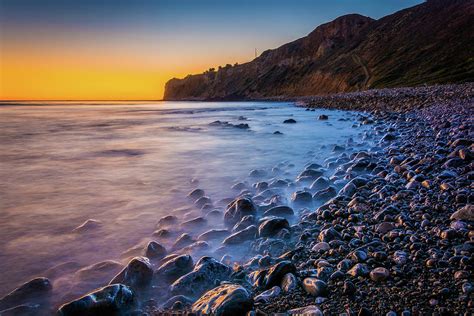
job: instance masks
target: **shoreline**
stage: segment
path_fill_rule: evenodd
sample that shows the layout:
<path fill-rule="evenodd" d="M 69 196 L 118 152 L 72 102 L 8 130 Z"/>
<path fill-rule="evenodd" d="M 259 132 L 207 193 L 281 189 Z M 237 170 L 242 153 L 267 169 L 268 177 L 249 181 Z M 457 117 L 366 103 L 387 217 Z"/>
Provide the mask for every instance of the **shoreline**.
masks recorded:
<path fill-rule="evenodd" d="M 164 313 L 212 313 L 262 315 L 269 313 L 325 315 L 338 314 L 381 315 L 460 314 L 474 310 L 472 270 L 474 266 L 474 228 L 472 183 L 474 84 L 431 87 L 388 89 L 323 97 L 311 97 L 297 100 L 299 106 L 370 112 L 359 116 L 359 124 L 373 126 L 366 138 L 380 140 L 371 150 L 353 150 L 350 143 L 333 150 L 335 155 L 323 165 L 306 167 L 300 174 L 311 178 L 309 184 L 315 188 L 295 193 L 290 205 L 300 217 L 293 226 L 285 218 L 289 211 L 276 198 L 276 204 L 263 208 L 258 204 L 262 191 L 280 184 L 256 179 L 256 185 L 227 205 L 224 218 L 229 230 L 236 225 L 241 227 L 232 232 L 233 241 L 252 250 L 253 258 L 232 266 L 232 261 L 218 256 L 229 252 L 224 250 L 195 262 L 181 250 L 172 250 L 163 258 L 165 251 L 157 245 L 147 246 L 147 257 L 136 257 L 105 287 L 63 306 L 60 315 L 72 315 L 95 311 L 98 307 L 90 298 L 107 296 L 118 299 L 101 306 L 107 312 L 160 315 Z M 36 279 L 23 289 L 33 289 L 40 296 L 51 292 L 51 285 L 47 279 Z M 147 294 L 151 287 L 158 287 L 171 299 L 159 304 Z M 155 255 L 161 257 L 158 269 L 152 268 L 148 259 Z M 196 201 L 204 197 L 204 192 L 193 191 Z M 42 314 L 32 306 L 20 311 Z M 313 207 L 316 198 L 322 206 Z"/>

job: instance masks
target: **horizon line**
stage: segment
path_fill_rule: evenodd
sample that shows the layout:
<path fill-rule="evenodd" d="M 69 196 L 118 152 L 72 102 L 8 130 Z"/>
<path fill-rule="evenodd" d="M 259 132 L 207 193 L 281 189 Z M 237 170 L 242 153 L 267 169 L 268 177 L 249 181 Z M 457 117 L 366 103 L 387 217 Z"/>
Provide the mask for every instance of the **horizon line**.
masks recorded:
<path fill-rule="evenodd" d="M 163 99 L 18 99 L 12 100 L 14 99 L 10 100 L 0 100 L 0 102 L 46 102 L 55 101 L 62 102 L 66 101 L 71 102 L 96 101 L 104 102 L 105 101 L 136 101 L 144 102 L 153 101 L 153 102 L 160 101 L 167 101 Z"/>

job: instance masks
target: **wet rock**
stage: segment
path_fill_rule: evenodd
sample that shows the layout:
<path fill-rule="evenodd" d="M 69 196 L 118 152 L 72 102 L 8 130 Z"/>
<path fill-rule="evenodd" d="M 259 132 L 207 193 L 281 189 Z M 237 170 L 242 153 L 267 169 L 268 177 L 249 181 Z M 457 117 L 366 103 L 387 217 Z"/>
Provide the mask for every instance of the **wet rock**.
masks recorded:
<path fill-rule="evenodd" d="M 313 199 L 317 201 L 325 201 L 330 199 L 336 196 L 337 192 L 335 188 L 332 186 L 330 186 L 325 189 L 320 190 L 316 192 L 313 196 Z"/>
<path fill-rule="evenodd" d="M 198 240 L 207 241 L 219 239 L 221 239 L 227 236 L 228 236 L 229 232 L 227 229 L 211 229 L 213 230 L 209 230 L 198 236 Z"/>
<path fill-rule="evenodd" d="M 256 222 L 256 217 L 252 215 L 246 215 L 248 216 L 244 216 L 237 224 L 236 223 L 232 229 L 233 232 L 236 232 L 244 229 L 251 225 L 255 224 Z"/>
<path fill-rule="evenodd" d="M 394 141 L 397 137 L 396 135 L 389 133 L 388 133 L 384 135 L 381 140 L 383 142 L 389 142 Z"/>
<path fill-rule="evenodd" d="M 188 234 L 187 233 L 183 233 L 178 237 L 172 247 L 174 249 L 180 249 L 189 245 L 193 243 L 194 241 L 192 237 Z"/>
<path fill-rule="evenodd" d="M 203 196 L 199 198 L 198 198 L 194 203 L 195 206 L 200 209 L 201 208 L 205 205 L 208 204 L 212 204 L 212 200 L 208 197 L 207 196 Z"/>
<path fill-rule="evenodd" d="M 87 220 L 79 226 L 72 230 L 76 233 L 81 233 L 93 231 L 101 227 L 102 226 L 102 222 L 98 220 L 93 219 L 89 219 Z"/>
<path fill-rule="evenodd" d="M 384 222 L 377 225 L 376 226 L 376 231 L 381 234 L 385 234 L 390 231 L 394 229 L 396 227 L 392 224 L 394 223 L 386 222 Z"/>
<path fill-rule="evenodd" d="M 324 242 L 329 242 L 333 240 L 337 240 L 341 239 L 341 234 L 332 227 L 331 227 L 321 231 L 318 237 L 319 241 Z"/>
<path fill-rule="evenodd" d="M 348 274 L 354 277 L 360 277 L 358 276 L 364 277 L 368 275 L 369 273 L 369 271 L 366 265 L 364 264 L 358 263 L 352 267 L 347 273 Z"/>
<path fill-rule="evenodd" d="M 160 244 L 154 241 L 150 241 L 147 245 L 145 251 L 145 256 L 151 259 L 160 259 L 166 256 L 167 252 L 165 247 L 164 247 Z"/>
<path fill-rule="evenodd" d="M 162 217 L 158 222 L 157 226 L 161 228 L 162 227 L 164 227 L 175 224 L 178 220 L 178 219 L 176 216 L 172 215 L 169 215 Z"/>
<path fill-rule="evenodd" d="M 192 271 L 193 267 L 193 261 L 191 255 L 181 255 L 173 258 L 165 262 L 155 271 L 155 275 L 158 279 L 162 279 L 167 282 L 173 282 L 180 277 Z"/>
<path fill-rule="evenodd" d="M 256 216 L 256 207 L 250 199 L 244 198 L 237 198 L 230 204 L 228 206 L 224 215 L 224 222 L 229 228 L 233 226 L 238 222 L 246 215 L 251 215 Z"/>
<path fill-rule="evenodd" d="M 178 302 L 184 307 L 192 305 L 193 301 L 192 299 L 186 296 L 182 295 L 176 295 L 169 298 L 164 304 L 163 302 L 162 307 L 165 310 L 173 309 L 171 308 Z"/>
<path fill-rule="evenodd" d="M 52 289 L 52 285 L 49 279 L 40 277 L 31 280 L 25 283 L 0 299 L 0 310 L 11 308 L 16 306 L 28 303 L 41 303 L 51 295 Z"/>
<path fill-rule="evenodd" d="M 294 204 L 307 204 L 312 203 L 312 196 L 310 192 L 302 191 L 298 191 L 293 193 L 291 198 Z"/>
<path fill-rule="evenodd" d="M 386 280 L 389 276 L 390 274 L 388 270 L 386 268 L 382 267 L 377 267 L 370 272 L 370 277 L 373 281 L 377 282 L 381 282 Z"/>
<path fill-rule="evenodd" d="M 287 119 L 282 122 L 285 124 L 292 124 L 296 123 L 296 120 L 292 119 Z"/>
<path fill-rule="evenodd" d="M 192 271 L 181 277 L 172 284 L 170 289 L 172 294 L 176 295 L 179 294 L 195 297 L 216 286 L 222 281 L 228 281 L 233 269 L 211 257 L 202 257 L 196 264 L 196 265 Z"/>
<path fill-rule="evenodd" d="M 265 291 L 254 297 L 254 301 L 257 302 L 261 302 L 266 303 L 270 301 L 272 299 L 279 296 L 281 292 L 281 288 L 277 286 L 275 286 L 270 289 Z"/>
<path fill-rule="evenodd" d="M 3 316 L 35 316 L 45 314 L 44 310 L 42 310 L 41 305 L 37 304 L 22 304 L 24 305 L 20 305 L 9 308 L 4 310 L 0 310 L 0 315 Z"/>
<path fill-rule="evenodd" d="M 265 217 L 269 216 L 273 216 L 290 217 L 294 215 L 294 212 L 292 208 L 288 206 L 275 206 L 264 212 L 263 216 Z"/>
<path fill-rule="evenodd" d="M 250 293 L 242 286 L 235 284 L 224 284 L 207 292 L 196 301 L 192 306 L 192 312 L 202 315 L 214 315 L 218 316 L 231 315 L 244 315 L 253 308 L 253 300 Z"/>
<path fill-rule="evenodd" d="M 288 273 L 295 273 L 296 269 L 294 265 L 291 261 L 286 261 L 286 260 L 278 263 L 274 265 L 267 271 L 263 281 L 262 285 L 264 289 L 268 289 L 272 287 L 277 285 L 281 285 L 282 280 L 284 276 Z"/>
<path fill-rule="evenodd" d="M 184 229 L 195 229 L 204 227 L 207 223 L 207 221 L 205 218 L 201 217 L 197 217 L 190 220 L 183 222 L 180 226 Z"/>
<path fill-rule="evenodd" d="M 58 309 L 58 315 L 63 316 L 77 316 L 100 315 L 116 315 L 130 311 L 136 306 L 136 299 L 133 290 L 125 285 L 121 284 L 112 284 L 97 290 L 78 299 L 63 305 Z"/>
<path fill-rule="evenodd" d="M 287 312 L 290 315 L 295 315 L 314 316 L 323 316 L 323 312 L 315 305 L 309 305 L 309 306 L 292 309 Z"/>
<path fill-rule="evenodd" d="M 246 241 L 251 240 L 255 238 L 258 232 L 258 229 L 255 225 L 251 225 L 246 228 L 233 234 L 226 238 L 223 242 L 224 245 L 233 245 L 240 244 Z"/>
<path fill-rule="evenodd" d="M 327 120 L 330 118 L 328 116 L 323 114 L 324 115 L 321 115 L 317 118 L 320 120 Z"/>
<path fill-rule="evenodd" d="M 277 235 L 280 230 L 289 228 L 289 224 L 287 220 L 285 218 L 281 217 L 272 216 L 270 217 L 266 217 L 261 220 L 258 230 L 259 237 L 271 237 Z"/>
<path fill-rule="evenodd" d="M 327 283 L 323 281 L 316 278 L 310 277 L 304 279 L 302 285 L 304 290 L 309 294 L 318 297 L 323 296 L 327 296 L 328 292 L 328 288 Z"/>
<path fill-rule="evenodd" d="M 405 265 L 408 259 L 408 255 L 406 252 L 402 251 L 395 251 L 395 253 L 393 255 L 393 260 L 397 265 L 401 266 Z"/>
<path fill-rule="evenodd" d="M 319 242 L 312 247 L 312 251 L 317 252 L 324 252 L 330 249 L 331 248 L 329 244 L 326 242 Z"/>
<path fill-rule="evenodd" d="M 204 190 L 200 189 L 194 189 L 194 190 L 190 192 L 187 196 L 192 199 L 195 200 L 196 200 L 204 196 L 205 196 L 205 194 Z"/>
<path fill-rule="evenodd" d="M 310 189 L 314 191 L 325 189 L 330 185 L 330 181 L 327 177 L 321 176 L 320 176 L 311 184 Z"/>
<path fill-rule="evenodd" d="M 297 285 L 297 280 L 294 274 L 292 273 L 288 273 L 284 275 L 281 282 L 281 288 L 283 291 L 283 292 L 287 293 L 291 292 L 296 289 Z"/>
<path fill-rule="evenodd" d="M 470 221 L 474 221 L 474 205 L 470 204 L 468 204 L 458 210 L 451 215 L 450 219 L 453 220 L 459 220 Z"/>
<path fill-rule="evenodd" d="M 153 270 L 151 264 L 147 258 L 143 257 L 134 257 L 121 272 L 111 280 L 109 284 L 121 284 L 126 285 L 134 289 L 140 289 L 146 287 L 150 284 L 153 277 Z"/>

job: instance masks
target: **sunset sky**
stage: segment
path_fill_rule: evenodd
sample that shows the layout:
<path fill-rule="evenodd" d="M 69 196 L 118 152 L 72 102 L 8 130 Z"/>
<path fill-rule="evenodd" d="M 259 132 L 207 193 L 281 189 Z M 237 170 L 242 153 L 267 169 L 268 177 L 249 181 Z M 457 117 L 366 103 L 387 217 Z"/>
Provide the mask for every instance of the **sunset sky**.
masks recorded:
<path fill-rule="evenodd" d="M 329 21 L 343 14 L 356 13 L 378 18 L 396 11 L 423 2 L 419 0 L 332 0 L 328 1 L 308 0 L 149 0 L 0 0 L 0 100 L 156 100 L 162 97 L 165 83 L 168 79 L 201 72 L 209 68 L 221 65 L 247 62 L 254 58 L 255 47 L 260 52 L 306 35 L 318 25 Z"/>

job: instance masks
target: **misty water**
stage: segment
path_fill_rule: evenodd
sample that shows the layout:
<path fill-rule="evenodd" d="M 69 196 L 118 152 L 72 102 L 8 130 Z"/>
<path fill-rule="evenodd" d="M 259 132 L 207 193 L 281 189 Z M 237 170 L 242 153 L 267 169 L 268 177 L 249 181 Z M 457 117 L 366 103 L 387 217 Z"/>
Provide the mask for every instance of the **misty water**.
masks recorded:
<path fill-rule="evenodd" d="M 325 110 L 307 111 L 290 103 L 262 102 L 194 103 L 186 102 L 126 103 L 122 102 L 94 103 L 55 103 L 47 104 L 1 105 L 0 113 L 0 297 L 35 276 L 48 276 L 52 281 L 56 302 L 61 302 L 108 283 L 113 276 L 132 256 L 142 254 L 144 245 L 151 240 L 157 240 L 169 249 L 178 235 L 185 231 L 194 237 L 209 229 L 224 228 L 222 218 L 206 217 L 207 223 L 194 228 L 176 226 L 168 227 L 173 234 L 171 238 L 158 239 L 153 236 L 158 220 L 165 215 L 175 215 L 182 221 L 205 215 L 186 195 L 195 188 L 202 188 L 213 202 L 214 208 L 224 212 L 227 199 L 236 197 L 240 192 L 230 188 L 237 182 L 247 182 L 249 186 L 258 181 L 276 179 L 294 180 L 308 162 L 322 163 L 333 154 L 332 149 L 335 144 L 346 144 L 350 137 L 360 144 L 365 126 L 352 127 L 357 121 L 357 113 Z M 193 256 L 212 254 L 220 243 L 212 244 Z M 74 229 L 89 219 L 98 220 L 97 224 L 82 230 Z M 251 178 L 248 173 L 254 169 L 264 170 L 266 174 L 259 179 Z M 299 183 L 283 192 L 289 200 L 291 193 L 305 186 Z M 296 120 L 297 124 L 282 124 L 288 118 Z M 322 113 L 330 116 L 327 121 L 317 119 Z M 238 128 L 237 124 L 248 124 L 249 128 Z M 235 260 L 239 260 L 239 254 L 233 253 Z M 106 261 L 91 268 L 86 267 Z"/>

